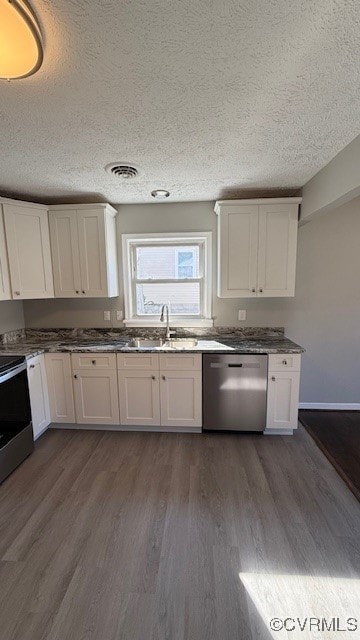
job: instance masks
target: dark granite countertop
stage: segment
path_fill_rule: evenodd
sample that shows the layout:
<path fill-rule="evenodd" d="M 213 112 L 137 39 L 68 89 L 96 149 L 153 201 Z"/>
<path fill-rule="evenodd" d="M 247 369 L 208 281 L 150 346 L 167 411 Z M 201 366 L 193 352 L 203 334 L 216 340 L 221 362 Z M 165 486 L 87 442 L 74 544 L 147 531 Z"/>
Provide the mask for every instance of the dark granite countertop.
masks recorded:
<path fill-rule="evenodd" d="M 52 337 L 39 336 L 36 340 L 33 335 L 12 343 L 0 344 L 0 355 L 13 354 L 23 355 L 28 359 L 36 355 L 46 352 L 52 353 L 61 352 L 88 352 L 92 353 L 109 352 L 117 353 L 126 352 L 151 352 L 160 353 L 164 352 L 179 353 L 245 353 L 264 354 L 287 353 L 300 353 L 305 352 L 303 348 L 282 335 L 234 336 L 209 336 L 208 340 L 206 336 L 197 337 L 198 342 L 196 346 L 190 348 L 180 349 L 167 348 L 166 346 L 149 348 L 135 348 L 129 346 L 130 337 L 123 336 L 119 339 L 110 338 L 106 336 L 89 337 L 69 337 L 65 339 L 59 336 L 57 340 Z"/>

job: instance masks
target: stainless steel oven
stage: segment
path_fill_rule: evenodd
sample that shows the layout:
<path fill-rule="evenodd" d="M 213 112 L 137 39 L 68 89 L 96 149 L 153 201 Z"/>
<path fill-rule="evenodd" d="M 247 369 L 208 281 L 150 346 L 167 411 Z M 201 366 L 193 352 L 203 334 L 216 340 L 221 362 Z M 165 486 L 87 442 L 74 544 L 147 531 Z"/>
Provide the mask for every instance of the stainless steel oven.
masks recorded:
<path fill-rule="evenodd" d="M 34 445 L 28 384 L 26 363 L 24 356 L 0 356 L 0 483 L 33 451 Z"/>

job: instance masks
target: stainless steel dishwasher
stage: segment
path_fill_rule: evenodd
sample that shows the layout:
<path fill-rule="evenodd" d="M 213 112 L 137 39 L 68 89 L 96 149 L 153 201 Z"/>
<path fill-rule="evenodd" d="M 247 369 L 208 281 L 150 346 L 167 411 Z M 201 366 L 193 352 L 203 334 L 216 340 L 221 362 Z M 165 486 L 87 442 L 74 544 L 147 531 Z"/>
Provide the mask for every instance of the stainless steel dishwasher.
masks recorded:
<path fill-rule="evenodd" d="M 264 431 L 266 423 L 267 366 L 267 355 L 247 355 L 203 354 L 203 428 L 207 430 Z"/>

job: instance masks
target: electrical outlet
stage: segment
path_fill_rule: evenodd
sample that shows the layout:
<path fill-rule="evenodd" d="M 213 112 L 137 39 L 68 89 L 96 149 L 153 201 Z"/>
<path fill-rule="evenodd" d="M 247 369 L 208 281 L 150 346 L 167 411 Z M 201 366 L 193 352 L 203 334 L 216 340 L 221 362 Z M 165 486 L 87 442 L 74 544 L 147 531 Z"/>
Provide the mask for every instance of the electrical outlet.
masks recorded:
<path fill-rule="evenodd" d="M 246 310 L 238 310 L 238 320 L 241 321 L 245 321 L 246 319 Z"/>
<path fill-rule="evenodd" d="M 104 321 L 109 321 L 111 320 L 111 316 L 110 311 L 104 311 Z"/>
<path fill-rule="evenodd" d="M 117 321 L 121 321 L 123 318 L 123 311 L 122 309 L 120 310 L 116 310 L 116 319 Z"/>

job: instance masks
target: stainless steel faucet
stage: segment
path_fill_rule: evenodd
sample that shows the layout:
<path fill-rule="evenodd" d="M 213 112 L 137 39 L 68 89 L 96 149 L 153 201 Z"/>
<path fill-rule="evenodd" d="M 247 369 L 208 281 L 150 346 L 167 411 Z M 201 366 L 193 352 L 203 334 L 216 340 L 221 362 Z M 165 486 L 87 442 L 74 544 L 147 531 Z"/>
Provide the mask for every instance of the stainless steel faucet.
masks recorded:
<path fill-rule="evenodd" d="M 175 334 L 175 331 L 171 331 L 169 327 L 169 308 L 168 304 L 163 304 L 162 307 L 161 311 L 160 320 L 162 322 L 164 322 L 164 313 L 166 310 L 166 335 L 165 337 L 166 341 L 170 340 L 172 334 Z"/>

